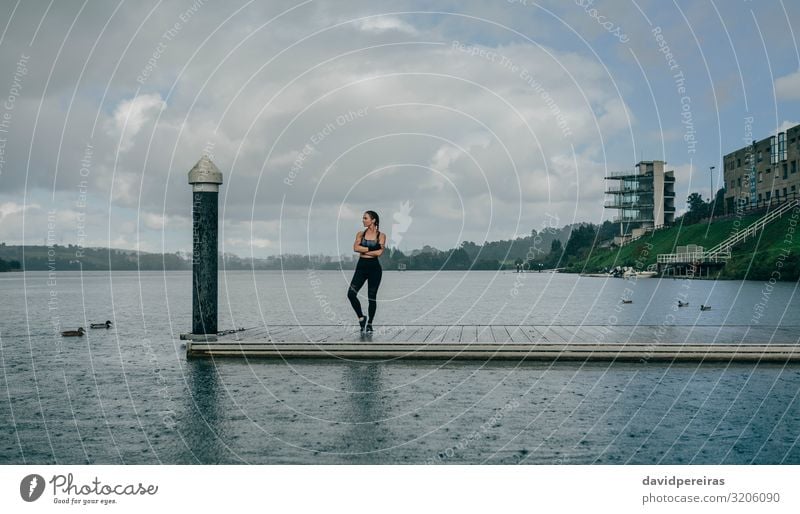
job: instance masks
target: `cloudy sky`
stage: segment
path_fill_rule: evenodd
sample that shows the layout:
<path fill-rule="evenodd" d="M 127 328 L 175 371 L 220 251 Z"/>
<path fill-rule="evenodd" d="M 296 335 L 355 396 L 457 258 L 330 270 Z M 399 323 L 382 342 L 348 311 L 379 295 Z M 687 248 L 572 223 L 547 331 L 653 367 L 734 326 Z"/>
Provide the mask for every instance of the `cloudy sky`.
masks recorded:
<path fill-rule="evenodd" d="M 49 230 L 54 242 L 169 252 L 191 249 L 191 197 L 186 172 L 207 152 L 224 174 L 220 203 L 222 251 L 261 256 L 281 253 L 348 254 L 364 209 L 381 214 L 381 228 L 400 249 L 459 246 L 460 242 L 506 239 L 548 226 L 584 221 L 599 223 L 616 213 L 603 207 L 605 174 L 631 168 L 638 160 L 664 159 L 676 171 L 679 209 L 690 190 L 708 196 L 711 165 L 721 172 L 720 156 L 743 145 L 749 131 L 759 140 L 800 119 L 800 55 L 794 33 L 800 33 L 800 6 L 797 2 L 597 0 L 557 1 L 211 1 L 0 1 L 0 236 L 8 244 L 45 244 Z"/>

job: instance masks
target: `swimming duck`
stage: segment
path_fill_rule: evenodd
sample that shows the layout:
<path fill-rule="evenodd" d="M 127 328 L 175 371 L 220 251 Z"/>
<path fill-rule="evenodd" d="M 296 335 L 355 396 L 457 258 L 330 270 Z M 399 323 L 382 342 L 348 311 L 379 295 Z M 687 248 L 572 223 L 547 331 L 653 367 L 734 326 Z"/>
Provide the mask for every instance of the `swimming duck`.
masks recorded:
<path fill-rule="evenodd" d="M 679 300 L 678 303 L 678 307 L 684 307 L 689 305 L 689 302 L 683 302 Z"/>
<path fill-rule="evenodd" d="M 103 328 L 107 329 L 111 327 L 112 323 L 112 322 L 108 320 L 104 323 L 92 323 L 90 324 L 90 328 L 95 329 L 103 329 Z"/>
<path fill-rule="evenodd" d="M 83 327 L 79 327 L 79 329 L 77 330 L 73 330 L 65 331 L 61 332 L 62 337 L 82 337 L 85 333 L 85 331 Z"/>
<path fill-rule="evenodd" d="M 620 301 L 624 304 L 628 304 L 632 303 L 632 299 L 623 299 Z"/>
<path fill-rule="evenodd" d="M 709 305 L 701 305 L 700 307 L 701 311 L 707 311 L 711 309 L 711 306 Z"/>

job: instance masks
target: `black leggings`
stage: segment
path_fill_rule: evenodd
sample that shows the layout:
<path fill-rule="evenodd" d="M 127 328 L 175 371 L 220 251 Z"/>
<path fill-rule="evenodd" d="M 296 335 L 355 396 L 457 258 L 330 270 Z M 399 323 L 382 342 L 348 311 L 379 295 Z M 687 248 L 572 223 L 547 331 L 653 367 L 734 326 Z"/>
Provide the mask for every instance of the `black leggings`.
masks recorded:
<path fill-rule="evenodd" d="M 378 258 L 365 258 L 359 257 L 348 291 L 347 296 L 354 310 L 359 318 L 363 317 L 363 314 L 357 293 L 368 279 L 368 311 L 369 317 L 368 321 L 371 323 L 374 318 L 376 310 L 376 299 L 377 291 L 381 281 L 382 275 L 382 268 Z"/>

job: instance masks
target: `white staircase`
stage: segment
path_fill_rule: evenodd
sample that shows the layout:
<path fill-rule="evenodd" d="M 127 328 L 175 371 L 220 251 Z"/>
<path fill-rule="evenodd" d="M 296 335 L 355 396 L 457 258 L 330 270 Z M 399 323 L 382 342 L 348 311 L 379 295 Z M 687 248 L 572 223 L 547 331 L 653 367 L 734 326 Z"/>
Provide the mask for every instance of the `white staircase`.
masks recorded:
<path fill-rule="evenodd" d="M 743 230 L 737 232 L 722 242 L 708 250 L 690 244 L 685 247 L 678 247 L 678 253 L 670 254 L 658 254 L 656 263 L 663 264 L 675 264 L 691 262 L 710 263 L 726 262 L 731 256 L 731 249 L 737 245 L 759 234 L 763 228 L 800 204 L 800 200 L 794 199 L 780 205 Z"/>
<path fill-rule="evenodd" d="M 707 251 L 709 255 L 714 255 L 727 253 L 729 255 L 732 248 L 737 245 L 758 234 L 766 225 L 779 218 L 785 213 L 797 206 L 800 200 L 795 199 L 784 203 L 774 210 L 769 212 L 748 227 L 738 232 L 722 242 Z"/>

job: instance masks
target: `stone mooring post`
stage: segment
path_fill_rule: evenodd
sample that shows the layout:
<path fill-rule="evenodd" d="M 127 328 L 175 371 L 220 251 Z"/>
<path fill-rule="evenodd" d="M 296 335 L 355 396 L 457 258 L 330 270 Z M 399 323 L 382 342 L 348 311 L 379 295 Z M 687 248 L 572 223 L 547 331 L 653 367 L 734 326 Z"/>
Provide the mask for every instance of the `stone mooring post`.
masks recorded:
<path fill-rule="evenodd" d="M 192 334 L 217 335 L 218 249 L 218 201 L 219 187 L 222 182 L 222 173 L 205 154 L 190 171 L 188 175 L 188 182 L 192 185 L 193 205 L 193 238 L 192 258 L 193 272 L 192 283 L 193 287 L 192 326 Z"/>

